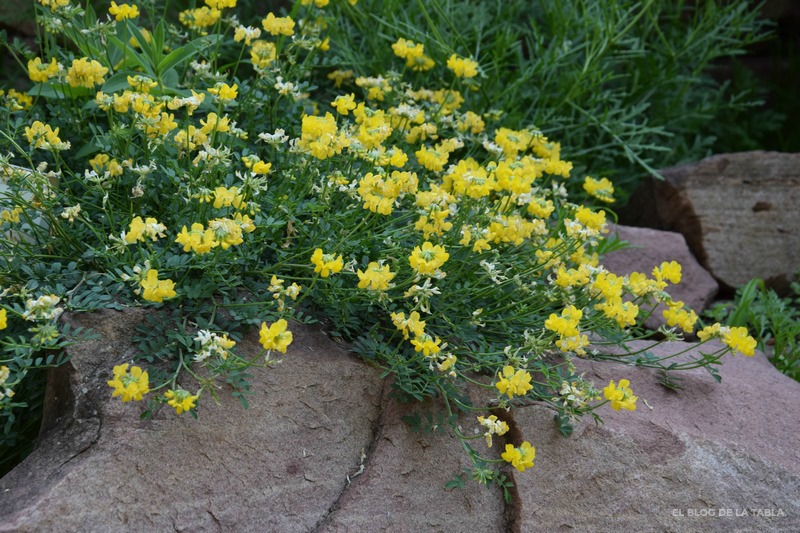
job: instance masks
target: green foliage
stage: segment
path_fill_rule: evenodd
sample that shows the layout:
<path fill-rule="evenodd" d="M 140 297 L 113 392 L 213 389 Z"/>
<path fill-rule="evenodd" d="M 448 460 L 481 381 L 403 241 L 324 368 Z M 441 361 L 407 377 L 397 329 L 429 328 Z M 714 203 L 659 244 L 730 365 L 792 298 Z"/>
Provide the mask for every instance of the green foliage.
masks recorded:
<path fill-rule="evenodd" d="M 348 10 L 332 29 L 332 50 L 341 64 L 362 70 L 365 65 L 376 69 L 391 59 L 386 45 L 401 35 L 447 55 L 452 52 L 475 57 L 483 68 L 479 93 L 483 107 L 503 110 L 510 127 L 534 124 L 546 134 L 565 141 L 565 155 L 581 162 L 578 171 L 611 177 L 624 199 L 641 177 L 664 167 L 707 156 L 715 138 L 705 125 L 734 113 L 751 113 L 756 98 L 741 91 L 734 93 L 711 77 L 709 69 L 716 60 L 742 54 L 747 46 L 766 38 L 765 22 L 757 17 L 758 7 L 746 1 L 722 2 L 707 0 L 692 2 L 663 0 L 608 2 L 592 0 L 573 0 L 562 2 L 515 0 L 499 2 L 453 2 L 441 0 L 412 2 L 361 0 L 358 10 Z"/>

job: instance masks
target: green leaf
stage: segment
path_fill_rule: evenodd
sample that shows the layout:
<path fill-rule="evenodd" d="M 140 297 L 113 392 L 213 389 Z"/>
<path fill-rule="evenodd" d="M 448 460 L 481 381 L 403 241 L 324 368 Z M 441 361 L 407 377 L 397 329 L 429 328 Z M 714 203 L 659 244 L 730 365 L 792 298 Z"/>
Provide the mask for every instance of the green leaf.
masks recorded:
<path fill-rule="evenodd" d="M 198 38 L 171 52 L 158 63 L 156 69 L 158 73 L 164 73 L 169 70 L 186 61 L 198 53 L 199 51 L 216 43 L 220 36 L 211 37 L 207 36 Z"/>

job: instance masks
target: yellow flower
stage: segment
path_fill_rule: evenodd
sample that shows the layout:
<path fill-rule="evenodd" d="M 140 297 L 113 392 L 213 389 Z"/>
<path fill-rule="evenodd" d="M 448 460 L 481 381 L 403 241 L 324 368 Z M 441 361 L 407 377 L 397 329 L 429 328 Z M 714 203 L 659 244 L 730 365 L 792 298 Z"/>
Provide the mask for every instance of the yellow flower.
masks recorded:
<path fill-rule="evenodd" d="M 603 389 L 605 399 L 610 401 L 613 409 L 619 411 L 621 408 L 632 411 L 636 410 L 636 402 L 638 397 L 633 395 L 632 391 L 629 387 L 630 383 L 628 379 L 621 379 L 618 387 L 612 379 L 608 386 Z"/>
<path fill-rule="evenodd" d="M 175 241 L 179 244 L 183 245 L 184 252 L 192 251 L 198 255 L 206 253 L 220 244 L 216 241 L 214 232 L 211 228 L 205 229 L 203 225 L 199 223 L 193 223 L 191 227 L 191 231 L 187 231 L 186 226 L 183 226 L 180 234 L 176 237 Z"/>
<path fill-rule="evenodd" d="M 300 139 L 296 146 L 307 151 L 317 158 L 323 160 L 336 154 L 341 153 L 342 149 L 349 146 L 350 142 L 346 135 L 338 132 L 337 126 L 334 116 L 329 112 L 323 117 L 317 117 L 309 115 L 304 115 L 302 119 L 302 131 Z"/>
<path fill-rule="evenodd" d="M 698 338 L 703 342 L 707 341 L 708 339 L 716 337 L 722 334 L 722 328 L 720 323 L 716 323 L 702 329 L 702 330 L 697 333 Z"/>
<path fill-rule="evenodd" d="M 7 311 L 5 308 L 1 308 L 3 309 L 0 309 L 0 330 L 6 329 L 7 327 Z"/>
<path fill-rule="evenodd" d="M 418 246 L 413 249 L 409 260 L 411 267 L 419 273 L 425 275 L 432 275 L 449 259 L 449 255 L 441 245 L 434 245 L 426 240 L 421 247 Z"/>
<path fill-rule="evenodd" d="M 291 343 L 293 339 L 292 331 L 287 331 L 288 322 L 284 319 L 280 319 L 268 327 L 266 323 L 262 323 L 260 331 L 260 342 L 265 350 L 276 350 L 282 353 L 286 353 L 288 347 Z"/>
<path fill-rule="evenodd" d="M 214 197 L 213 208 L 218 209 L 225 207 L 232 206 L 238 209 L 243 207 L 243 195 L 239 194 L 238 188 L 234 186 L 229 188 L 221 187 L 216 187 L 214 191 Z"/>
<path fill-rule="evenodd" d="M 292 36 L 294 33 L 294 29 L 295 21 L 290 17 L 276 17 L 271 11 L 262 21 L 262 25 L 265 31 L 266 31 L 272 35 L 279 35 Z"/>
<path fill-rule="evenodd" d="M 234 41 L 239 42 L 244 41 L 245 45 L 251 45 L 252 41 L 259 38 L 261 34 L 261 30 L 259 28 L 240 26 L 238 26 L 235 31 L 234 36 Z"/>
<path fill-rule="evenodd" d="M 38 82 L 46 82 L 57 75 L 61 68 L 61 65 L 57 63 L 56 59 L 52 58 L 50 64 L 43 64 L 41 58 L 37 57 L 28 61 L 28 74 L 31 81 Z"/>
<path fill-rule="evenodd" d="M 663 311 L 663 315 L 667 320 L 667 325 L 671 327 L 678 325 L 683 331 L 688 333 L 693 331 L 696 322 L 698 318 L 694 311 L 690 310 L 683 310 L 684 304 L 683 302 L 668 302 L 668 309 Z"/>
<path fill-rule="evenodd" d="M 521 370 L 515 370 L 511 365 L 506 365 L 503 369 L 502 373 L 498 373 L 498 377 L 501 378 L 495 385 L 501 394 L 507 394 L 510 399 L 515 395 L 523 396 L 534 387 L 530 384 L 531 376 L 527 371 Z"/>
<path fill-rule="evenodd" d="M 148 373 L 137 366 L 133 366 L 129 373 L 127 369 L 129 364 L 116 365 L 113 369 L 113 379 L 106 383 L 114 389 L 112 397 L 121 396 L 122 402 L 127 402 L 132 400 L 141 401 L 143 395 L 149 392 L 149 382 Z"/>
<path fill-rule="evenodd" d="M 256 69 L 264 69 L 274 62 L 277 57 L 277 50 L 274 43 L 264 40 L 257 40 L 252 43 L 250 54 L 253 65 Z"/>
<path fill-rule="evenodd" d="M 321 277 L 325 278 L 329 277 L 331 273 L 337 273 L 341 271 L 343 267 L 343 260 L 341 254 L 337 257 L 333 254 L 324 254 L 322 249 L 316 248 L 311 258 L 311 262 L 315 265 L 314 273 L 320 273 Z"/>
<path fill-rule="evenodd" d="M 673 284 L 677 284 L 680 283 L 682 276 L 681 269 L 681 265 L 675 261 L 669 262 L 662 262 L 660 266 L 653 269 L 652 273 L 656 281 L 656 285 L 661 289 L 665 288 L 667 284 L 664 280 L 668 281 Z"/>
<path fill-rule="evenodd" d="M 169 401 L 166 403 L 175 408 L 176 414 L 180 415 L 183 412 L 187 412 L 196 407 L 195 401 L 199 398 L 199 395 L 191 395 L 189 392 L 182 389 L 176 390 L 168 390 L 165 394 L 165 398 Z"/>
<path fill-rule="evenodd" d="M 351 93 L 347 95 L 340 95 L 330 104 L 335 108 L 339 114 L 348 115 L 350 111 L 356 108 L 356 104 L 354 100 L 354 95 L 355 94 Z"/>
<path fill-rule="evenodd" d="M 166 227 L 154 218 L 148 216 L 145 221 L 139 215 L 130 222 L 128 231 L 124 233 L 124 240 L 128 243 L 133 243 L 137 241 L 144 242 L 146 237 L 150 239 L 155 242 L 159 237 L 165 237 Z"/>
<path fill-rule="evenodd" d="M 410 341 L 414 346 L 416 352 L 423 352 L 423 355 L 427 357 L 438 353 L 442 350 L 440 346 L 441 340 L 438 336 L 435 339 L 426 333 L 422 333 Z"/>
<path fill-rule="evenodd" d="M 139 13 L 138 7 L 136 5 L 122 4 L 118 5 L 113 0 L 109 9 L 109 14 L 115 16 L 116 21 L 120 21 L 137 17 Z"/>
<path fill-rule="evenodd" d="M 586 175 L 583 187 L 586 192 L 592 196 L 604 202 L 613 203 L 615 200 L 613 196 L 614 192 L 613 184 L 605 177 L 598 180 Z"/>
<path fill-rule="evenodd" d="M 96 85 L 104 83 L 104 76 L 108 73 L 108 69 L 95 60 L 90 60 L 87 58 L 74 59 L 65 79 L 71 87 L 81 87 L 92 88 Z"/>
<path fill-rule="evenodd" d="M 383 265 L 376 262 L 370 262 L 365 273 L 359 269 L 357 273 L 359 280 L 358 288 L 379 291 L 384 291 L 390 288 L 390 283 L 395 276 L 390 270 L 389 265 Z"/>
<path fill-rule="evenodd" d="M 405 313 L 391 313 L 390 317 L 396 328 L 402 332 L 406 341 L 409 337 L 409 333 L 413 333 L 417 337 L 421 336 L 424 332 L 425 325 L 425 321 L 420 320 L 420 316 L 418 312 L 415 311 L 410 313 L 409 318 L 405 319 Z"/>
<path fill-rule="evenodd" d="M 471 78 L 476 76 L 478 73 L 477 69 L 478 63 L 472 59 L 458 57 L 456 54 L 452 54 L 447 61 L 447 68 L 454 72 L 457 77 Z"/>
<path fill-rule="evenodd" d="M 179 19 L 182 24 L 193 29 L 202 29 L 214 25 L 221 17 L 221 11 L 217 9 L 212 9 L 206 6 L 198 8 L 182 11 L 179 15 Z"/>
<path fill-rule="evenodd" d="M 10 223 L 20 223 L 20 216 L 23 211 L 22 207 L 16 205 L 13 209 L 9 210 L 3 210 L 0 214 L 0 220 Z"/>
<path fill-rule="evenodd" d="M 162 302 L 164 298 L 171 298 L 176 296 L 173 280 L 158 280 L 158 271 L 154 269 L 149 269 L 144 278 L 139 283 L 144 290 L 142 297 L 146 300 L 156 302 Z"/>
<path fill-rule="evenodd" d="M 216 95 L 222 101 L 226 101 L 235 100 L 238 95 L 238 84 L 234 84 L 233 86 L 230 86 L 226 83 L 221 83 L 216 86 L 207 89 L 209 93 Z"/>
<path fill-rule="evenodd" d="M 431 58 L 424 54 L 424 45 L 420 43 L 415 43 L 400 37 L 392 46 L 395 55 L 406 60 L 406 66 L 415 71 L 422 71 L 429 70 L 435 66 L 435 62 Z"/>
<path fill-rule="evenodd" d="M 525 441 L 518 449 L 511 444 L 507 444 L 505 448 L 505 452 L 501 454 L 502 459 L 512 464 L 518 471 L 523 472 L 527 468 L 532 468 L 534 465 L 535 454 L 535 449 L 529 442 Z"/>
<path fill-rule="evenodd" d="M 748 335 L 748 330 L 744 327 L 730 327 L 724 332 L 722 338 L 723 342 L 734 351 L 738 351 L 744 355 L 749 356 L 753 356 L 758 342 L 752 337 Z"/>
<path fill-rule="evenodd" d="M 35 121 L 31 126 L 25 128 L 25 135 L 27 140 L 34 149 L 53 150 L 64 150 L 70 148 L 70 142 L 62 142 L 58 135 L 59 133 L 59 128 L 52 129 L 50 125 L 42 123 L 41 121 Z"/>

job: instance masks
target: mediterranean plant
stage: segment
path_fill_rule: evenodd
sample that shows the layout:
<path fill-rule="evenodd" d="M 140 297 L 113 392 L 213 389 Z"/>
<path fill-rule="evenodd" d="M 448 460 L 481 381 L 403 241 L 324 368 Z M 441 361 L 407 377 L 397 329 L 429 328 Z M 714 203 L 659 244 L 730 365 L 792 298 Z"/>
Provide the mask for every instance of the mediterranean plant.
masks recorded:
<path fill-rule="evenodd" d="M 659 302 L 668 303 L 667 325 L 658 333 L 668 340 L 694 330 L 696 315 L 666 291 L 681 278 L 681 265 L 668 261 L 645 273 L 617 276 L 600 265 L 599 255 L 616 244 L 603 238 L 614 188 L 608 179 L 577 175 L 557 140 L 532 126 L 507 128 L 501 110 L 485 107 L 483 58 L 453 42 L 430 50 L 400 31 L 383 42 L 394 58 L 378 68 L 342 68 L 330 59 L 329 29 L 344 16 L 368 16 L 357 1 L 297 0 L 288 15 L 270 13 L 260 20 L 239 21 L 234 0 L 209 0 L 170 19 L 159 1 L 112 5 L 106 14 L 68 0 L 38 0 L 37 17 L 42 30 L 39 52 L 25 50 L 18 58 L 33 84 L 27 92 L 7 91 L 3 96 L 0 270 L 3 340 L 0 411 L 8 422 L 6 439 L 13 438 L 12 417 L 27 406 L 15 395 L 33 369 L 59 363 L 64 346 L 82 335 L 58 321 L 60 313 L 140 306 L 153 310 L 135 338 L 141 354 L 108 370 L 110 393 L 124 402 L 142 401 L 144 417 L 166 406 L 197 416 L 197 404 L 229 391 L 247 405 L 248 372 L 290 355 L 292 321 L 328 320 L 359 354 L 392 375 L 397 395 L 413 399 L 437 398 L 447 413 L 445 418 L 472 463 L 472 478 L 509 486 L 499 467 L 507 461 L 521 472 L 534 465 L 535 447 L 528 441 L 506 443 L 500 459 L 483 449 L 509 430 L 503 416 L 507 409 L 537 403 L 552 407 L 565 434 L 574 420 L 603 408 L 634 410 L 637 399 L 623 370 L 601 390 L 575 370 L 575 358 L 602 359 L 671 371 L 717 365 L 726 352 L 752 354 L 755 343 L 743 327 L 711 325 L 698 333 L 705 346 L 699 358 L 657 358 L 648 351 L 621 351 L 628 341 L 654 336 L 640 327 Z M 242 354 L 236 346 L 248 328 L 259 328 L 262 352 Z M 482 388 L 494 398 L 488 405 L 472 405 L 466 387 Z M 567 189 L 581 189 L 593 203 L 577 203 Z M 475 412 L 469 423 L 456 420 L 463 412 Z"/>

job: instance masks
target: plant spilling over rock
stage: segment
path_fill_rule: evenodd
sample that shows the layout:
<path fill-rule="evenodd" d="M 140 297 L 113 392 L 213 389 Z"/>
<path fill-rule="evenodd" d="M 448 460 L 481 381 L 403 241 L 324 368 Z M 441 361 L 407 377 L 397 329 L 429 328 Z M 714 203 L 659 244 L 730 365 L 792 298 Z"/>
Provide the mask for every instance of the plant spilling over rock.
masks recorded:
<path fill-rule="evenodd" d="M 169 21 L 155 2 L 113 5 L 107 15 L 65 0 L 40 0 L 41 56 L 28 51 L 20 59 L 34 84 L 26 93 L 5 93 L 2 167 L 2 323 L 4 338 L 2 410 L 10 440 L 14 413 L 25 405 L 12 394 L 31 369 L 61 362 L 52 355 L 81 333 L 59 326 L 58 314 L 124 306 L 150 306 L 157 311 L 139 330 L 140 358 L 115 366 L 108 384 L 122 401 L 146 401 L 145 416 L 164 405 L 195 415 L 197 403 L 229 390 L 246 405 L 248 368 L 273 365 L 292 343 L 289 319 L 309 320 L 309 311 L 324 315 L 359 354 L 392 374 L 397 392 L 416 399 L 438 396 L 480 482 L 507 483 L 496 468 L 506 461 L 520 471 L 534 466 L 535 448 L 529 441 L 509 443 L 498 460 L 471 443 L 507 433 L 503 410 L 536 402 L 551 405 L 565 433 L 571 421 L 610 403 L 613 409 L 635 410 L 637 398 L 623 371 L 601 391 L 574 371 L 573 357 L 600 358 L 669 371 L 716 365 L 727 352 L 753 353 L 754 343 L 744 328 L 711 326 L 698 333 L 702 340 L 723 339 L 697 360 L 658 358 L 645 351 L 603 356 L 604 349 L 652 335 L 638 327 L 658 302 L 668 302 L 666 339 L 693 331 L 697 316 L 665 291 L 681 279 L 681 265 L 666 262 L 647 272 L 618 277 L 600 266 L 599 254 L 614 245 L 605 241 L 606 211 L 571 201 L 566 187 L 574 181 L 600 202 L 613 201 L 614 188 L 607 179 L 575 178 L 558 142 L 535 128 L 508 129 L 500 111 L 480 107 L 481 61 L 466 50 L 426 46 L 399 36 L 389 43 L 397 59 L 380 72 L 360 72 L 329 63 L 327 29 L 345 11 L 360 9 L 356 2 L 296 1 L 289 16 L 269 15 L 247 27 L 234 16 L 235 0 L 209 0 Z M 237 351 L 243 327 L 260 327 L 261 353 L 246 355 Z M 467 394 L 467 385 L 485 389 L 494 400 L 474 406 Z M 477 411 L 470 428 L 455 424 L 456 411 Z"/>

